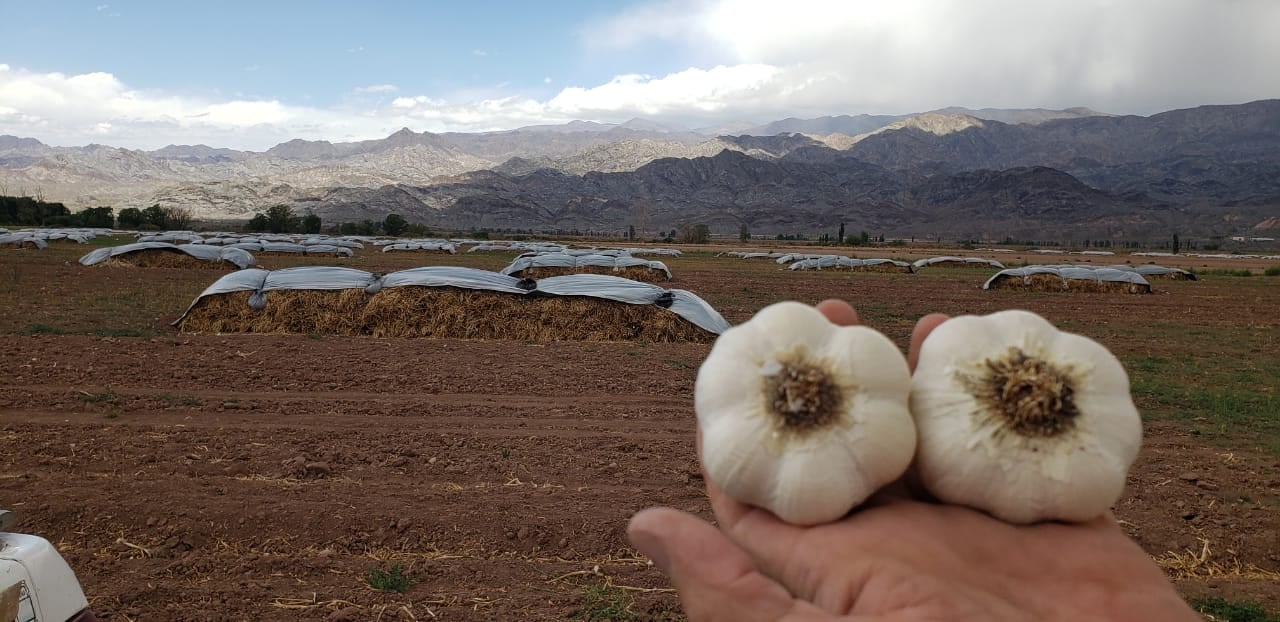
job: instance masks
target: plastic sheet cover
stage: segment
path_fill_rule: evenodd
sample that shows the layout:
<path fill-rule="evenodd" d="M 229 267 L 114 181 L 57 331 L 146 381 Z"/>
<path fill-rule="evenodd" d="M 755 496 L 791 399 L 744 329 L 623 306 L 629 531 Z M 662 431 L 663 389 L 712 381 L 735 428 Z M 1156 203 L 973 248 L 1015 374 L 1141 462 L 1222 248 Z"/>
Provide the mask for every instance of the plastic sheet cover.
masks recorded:
<path fill-rule="evenodd" d="M 361 270 L 339 267 L 305 266 L 271 271 L 261 289 L 265 291 L 291 289 L 335 290 L 359 288 L 364 289 L 377 279 L 373 274 Z"/>
<path fill-rule="evenodd" d="M 885 263 L 891 263 L 898 267 L 911 269 L 911 264 L 900 261 L 885 259 L 861 259 L 830 255 L 809 259 L 805 259 L 797 261 L 791 264 L 788 269 L 792 270 L 823 269 L 829 269 L 842 267 L 853 268 L 877 265 Z"/>
<path fill-rule="evenodd" d="M 381 287 L 415 286 L 450 286 L 463 288 L 495 291 L 519 294 L 525 294 L 528 290 L 520 286 L 521 279 L 494 272 L 472 268 L 445 266 L 432 266 L 404 270 L 388 274 L 381 278 Z"/>
<path fill-rule="evenodd" d="M 582 274 L 546 278 L 536 281 L 524 280 L 494 272 L 470 268 L 446 266 L 430 266 L 399 271 L 379 277 L 364 271 L 339 267 L 300 267 L 277 270 L 248 269 L 227 274 L 204 290 L 173 325 L 178 324 L 203 296 L 252 290 L 249 305 L 256 309 L 265 308 L 269 291 L 289 289 L 333 290 L 363 288 L 371 295 L 387 287 L 414 286 L 445 286 L 503 292 L 519 295 L 584 296 L 607 299 L 630 304 L 652 304 L 664 307 L 710 332 L 720 334 L 729 328 L 728 322 L 706 302 L 687 290 L 668 290 L 655 285 L 607 275 Z"/>
<path fill-rule="evenodd" d="M 343 255 L 349 257 L 354 254 L 350 248 L 327 244 L 313 244 L 305 246 L 305 253 L 308 255 L 320 255 L 324 254 L 331 255 Z"/>
<path fill-rule="evenodd" d="M 983 284 L 982 289 L 989 289 L 992 284 L 1003 277 L 1013 277 L 1024 278 L 1037 274 L 1052 274 L 1065 280 L 1074 279 L 1120 282 L 1125 282 L 1142 285 L 1149 285 L 1145 278 L 1137 272 L 1112 268 L 1099 268 L 1071 265 L 1033 265 L 1020 268 L 1006 269 L 996 273 Z"/>
<path fill-rule="evenodd" d="M 197 259 L 211 261 L 228 261 L 242 269 L 249 267 L 256 262 L 254 257 L 248 252 L 242 249 L 198 244 L 188 244 L 178 245 L 162 242 L 140 242 L 113 247 L 107 247 L 96 249 L 80 258 L 79 263 L 87 266 L 97 264 L 110 258 L 136 251 L 155 249 L 173 249 L 187 254 Z"/>
<path fill-rule="evenodd" d="M 28 242 L 34 245 L 39 249 L 47 248 L 47 242 L 43 239 L 23 233 L 0 233 L 0 245 L 16 244 Z"/>
<path fill-rule="evenodd" d="M 916 268 L 924 267 L 938 263 L 962 263 L 980 265 L 989 265 L 1003 270 L 1006 267 L 1000 262 L 990 259 L 975 257 L 940 256 L 916 260 L 912 265 Z"/>

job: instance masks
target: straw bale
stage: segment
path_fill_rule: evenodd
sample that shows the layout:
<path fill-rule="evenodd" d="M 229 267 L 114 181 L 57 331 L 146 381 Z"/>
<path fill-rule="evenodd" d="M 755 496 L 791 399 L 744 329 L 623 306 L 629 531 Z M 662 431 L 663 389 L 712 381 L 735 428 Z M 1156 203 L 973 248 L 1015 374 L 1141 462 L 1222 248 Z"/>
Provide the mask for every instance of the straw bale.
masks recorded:
<path fill-rule="evenodd" d="M 1171 271 L 1160 274 L 1143 274 L 1143 277 L 1148 280 L 1156 279 L 1173 280 L 1186 280 L 1193 281 L 1198 279 L 1194 274 L 1187 272 Z"/>
<path fill-rule="evenodd" d="M 1123 281 L 1103 281 L 1087 279 L 1068 279 L 1068 287 L 1070 291 L 1077 292 L 1119 293 L 1142 294 L 1151 293 L 1150 284 L 1142 284 Z"/>
<path fill-rule="evenodd" d="M 248 291 L 203 297 L 178 326 L 182 332 L 230 332 L 365 335 L 384 338 L 410 337 L 544 341 L 567 340 L 605 341 L 622 340 L 711 343 L 716 336 L 669 310 L 653 305 L 635 305 L 591 297 L 525 295 L 447 287 L 408 286 L 385 288 L 370 296 L 360 289 L 330 291 L 288 290 L 268 292 L 266 309 L 257 312 L 248 307 Z"/>
<path fill-rule="evenodd" d="M 991 284 L 990 289 L 1007 289 L 1028 291 L 1126 293 L 1151 293 L 1150 286 L 1126 281 L 1101 281 L 1090 279 L 1064 279 L 1056 275 L 1042 273 L 1024 277 L 1009 275 L 1003 276 Z"/>
<path fill-rule="evenodd" d="M 911 265 L 903 266 L 897 265 L 891 262 L 881 262 L 881 263 L 870 265 L 862 265 L 854 267 L 846 268 L 842 266 L 838 269 L 846 269 L 858 272 L 898 273 L 911 273 L 915 271 Z"/>
<path fill-rule="evenodd" d="M 651 283 L 669 280 L 666 272 L 644 266 L 632 266 L 617 270 L 606 266 L 585 265 L 574 268 L 568 267 L 532 267 L 510 274 L 518 278 L 528 278 L 536 280 L 551 277 L 578 274 L 597 274 L 615 276 L 632 280 Z"/>
<path fill-rule="evenodd" d="M 2 246 L 9 248 L 20 249 L 39 249 L 38 245 L 34 241 L 27 239 L 6 243 Z"/>
<path fill-rule="evenodd" d="M 236 270 L 240 267 L 230 261 L 222 260 L 202 260 L 176 249 L 153 248 L 155 249 L 143 249 L 117 255 L 93 265 L 111 267 L 142 267 L 220 269 Z"/>
<path fill-rule="evenodd" d="M 1007 289 L 1033 291 L 1067 291 L 1068 287 L 1063 278 L 1054 274 L 1040 273 L 1024 277 L 1011 275 L 1002 276 L 989 285 L 991 289 Z"/>

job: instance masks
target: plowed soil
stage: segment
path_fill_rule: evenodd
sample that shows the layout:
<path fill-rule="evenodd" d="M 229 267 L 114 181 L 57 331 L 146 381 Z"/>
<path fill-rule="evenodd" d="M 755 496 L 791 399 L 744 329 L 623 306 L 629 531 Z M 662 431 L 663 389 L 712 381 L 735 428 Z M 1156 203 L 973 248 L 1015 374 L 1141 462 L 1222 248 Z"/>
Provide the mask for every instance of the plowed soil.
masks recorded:
<path fill-rule="evenodd" d="M 627 519 L 640 508 L 666 504 L 710 518 L 693 449 L 693 388 L 698 366 L 711 346 L 679 344 L 421 340 L 336 337 L 180 334 L 167 325 L 217 276 L 197 269 L 85 268 L 74 264 L 78 251 L 8 251 L 0 257 L 6 304 L 0 380 L 0 505 L 22 515 L 18 529 L 53 540 L 74 568 L 96 612 L 109 620 L 194 620 L 553 619 L 600 616 L 615 604 L 641 619 L 681 619 L 678 601 L 661 575 L 628 547 L 624 532 Z M 1261 331 L 1276 345 L 1280 280 L 1241 292 L 1232 282 L 1159 283 L 1157 295 L 998 293 L 977 289 L 990 271 L 964 269 L 915 275 L 788 272 L 769 262 L 706 258 L 664 259 L 675 277 L 666 287 L 691 289 L 738 323 L 772 300 L 842 297 L 856 304 L 865 320 L 904 346 L 915 319 L 925 312 L 981 313 L 1014 306 L 1035 310 L 1126 355 L 1175 355 L 1182 346 L 1153 342 L 1144 326 L 1155 320 L 1175 328 Z M 1250 599 L 1280 611 L 1280 458 L 1241 433 L 1206 441 L 1194 425 L 1161 416 L 1147 421 L 1145 447 L 1117 513 L 1132 536 L 1166 569 L 1187 596 Z M 498 268 L 510 257 L 383 257 L 365 250 L 342 264 L 378 272 L 437 262 Z M 369 571 L 397 565 L 410 579 L 406 593 L 374 590 L 366 581 Z M 281 264 L 336 262 L 271 257 Z"/>

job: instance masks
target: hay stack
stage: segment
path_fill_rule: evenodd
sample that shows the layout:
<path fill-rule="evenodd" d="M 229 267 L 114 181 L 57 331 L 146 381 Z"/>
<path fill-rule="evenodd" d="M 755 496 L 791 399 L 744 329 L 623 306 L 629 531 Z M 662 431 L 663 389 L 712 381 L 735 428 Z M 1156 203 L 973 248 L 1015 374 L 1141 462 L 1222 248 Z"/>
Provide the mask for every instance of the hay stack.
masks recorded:
<path fill-rule="evenodd" d="M 910 265 L 899 265 L 892 262 L 882 262 L 876 264 L 855 266 L 847 268 L 842 266 L 834 269 L 847 270 L 858 272 L 899 273 L 913 273 L 915 269 Z"/>
<path fill-rule="evenodd" d="M 223 260 L 215 261 L 199 259 L 181 251 L 161 248 L 137 250 L 115 256 L 94 265 L 113 267 L 140 267 L 218 269 L 236 270 L 240 267 L 229 261 Z"/>
<path fill-rule="evenodd" d="M 717 336 L 672 312 L 654 305 L 633 305 L 594 297 L 525 295 L 450 287 L 407 286 L 386 288 L 370 296 L 361 289 L 323 291 L 309 290 L 284 290 L 267 292 L 267 307 L 257 312 L 247 305 L 249 292 L 203 296 L 178 325 L 181 332 L 217 332 L 364 335 L 387 338 L 414 337 L 469 339 L 507 339 L 541 341 L 566 340 L 606 341 L 623 340 L 711 343 Z"/>
<path fill-rule="evenodd" d="M 40 247 L 36 241 L 32 239 L 23 239 L 13 242 L 8 242 L 2 245 L 5 247 L 16 249 L 40 249 Z"/>
<path fill-rule="evenodd" d="M 616 270 L 608 266 L 582 265 L 575 267 L 532 267 L 519 271 L 511 273 L 511 276 L 536 280 L 551 277 L 578 274 L 598 274 L 619 277 L 637 281 L 652 283 L 669 281 L 670 279 L 664 271 L 644 266 L 631 266 Z"/>
<path fill-rule="evenodd" d="M 1006 275 L 991 283 L 989 289 L 1000 289 L 1049 292 L 1090 292 L 1113 293 L 1151 293 L 1150 285 L 1123 281 L 1103 281 L 1091 279 L 1064 278 L 1054 274 L 1040 273 L 1027 276 Z"/>

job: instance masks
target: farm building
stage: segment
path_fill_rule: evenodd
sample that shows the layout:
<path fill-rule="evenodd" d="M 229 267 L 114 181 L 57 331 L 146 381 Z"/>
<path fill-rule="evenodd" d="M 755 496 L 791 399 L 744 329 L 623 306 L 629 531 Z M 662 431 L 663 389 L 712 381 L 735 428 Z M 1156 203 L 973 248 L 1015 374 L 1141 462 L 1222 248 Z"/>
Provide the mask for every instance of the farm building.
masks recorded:
<path fill-rule="evenodd" d="M 194 244 L 175 245 L 163 242 L 143 242 L 96 249 L 80 258 L 79 262 L 86 266 L 167 267 L 228 269 L 226 268 L 243 269 L 256 264 L 254 256 L 243 249 Z"/>
<path fill-rule="evenodd" d="M 905 262 L 886 259 L 862 259 L 830 255 L 807 259 L 802 259 L 791 264 L 788 269 L 793 270 L 837 270 L 871 272 L 902 272 L 909 273 L 914 272 L 912 265 Z"/>
<path fill-rule="evenodd" d="M 255 269 L 228 274 L 207 288 L 174 323 L 182 332 L 228 332 L 318 334 L 477 339 L 560 340 L 638 340 L 662 342 L 690 341 L 708 343 L 729 327 L 727 321 L 695 294 L 611 276 L 586 274 L 532 280 L 471 268 L 432 266 L 395 272 L 380 277 L 364 271 L 335 267 L 302 267 L 271 271 Z"/>
<path fill-rule="evenodd" d="M 1042 291 L 1098 292 L 1130 293 L 1139 294 L 1151 293 L 1151 286 L 1141 274 L 1128 270 L 1066 265 L 1041 265 L 1002 270 L 994 275 L 982 285 L 982 289 L 1012 289 Z"/>
<path fill-rule="evenodd" d="M 502 274 L 526 278 L 544 278 L 572 274 L 607 274 L 647 282 L 671 280 L 671 272 L 664 263 L 631 257 L 627 255 L 609 255 L 595 254 L 573 255 L 565 253 L 551 253 L 529 256 L 519 256 L 502 270 Z"/>
<path fill-rule="evenodd" d="M 940 256 L 939 257 L 923 258 L 912 263 L 913 267 L 917 269 L 924 267 L 952 267 L 975 266 L 992 266 L 1003 270 L 1005 267 L 1001 262 L 989 259 L 976 257 Z"/>

